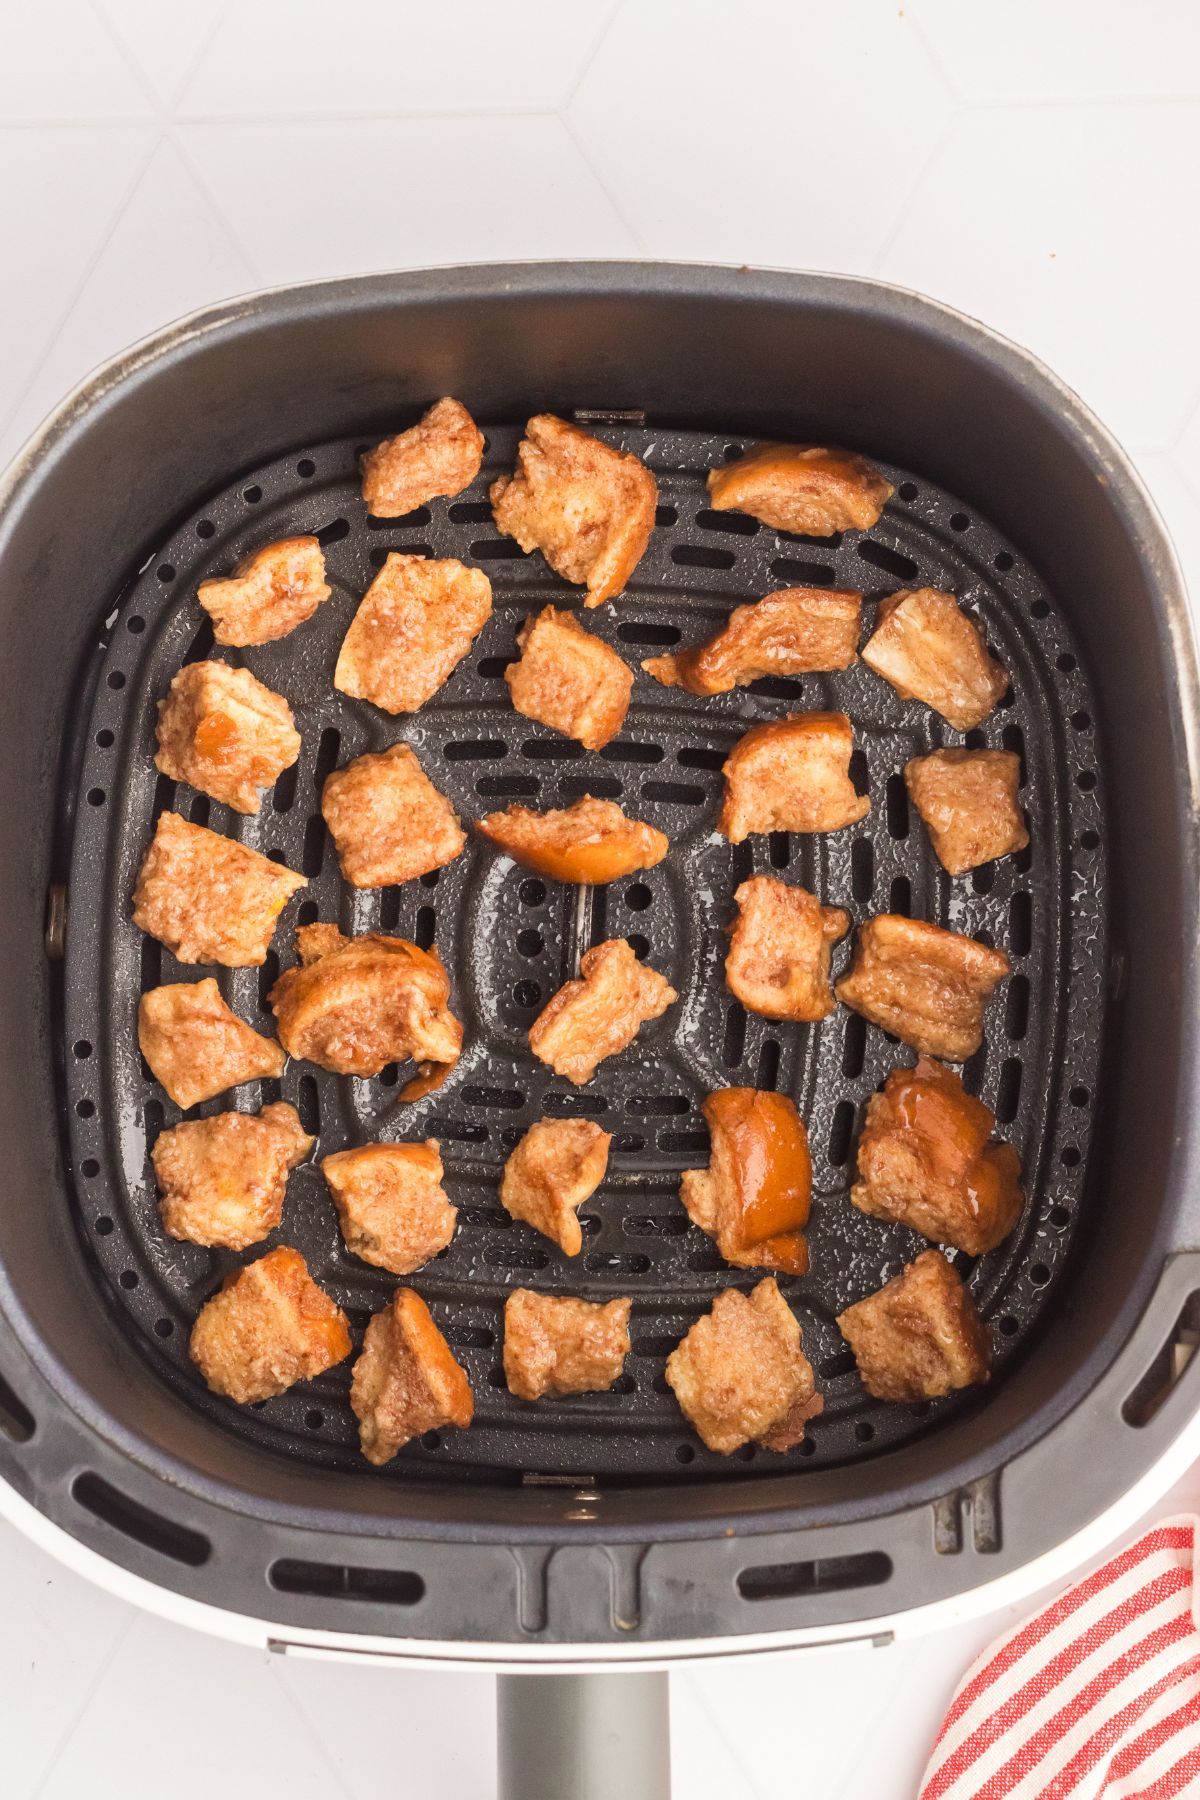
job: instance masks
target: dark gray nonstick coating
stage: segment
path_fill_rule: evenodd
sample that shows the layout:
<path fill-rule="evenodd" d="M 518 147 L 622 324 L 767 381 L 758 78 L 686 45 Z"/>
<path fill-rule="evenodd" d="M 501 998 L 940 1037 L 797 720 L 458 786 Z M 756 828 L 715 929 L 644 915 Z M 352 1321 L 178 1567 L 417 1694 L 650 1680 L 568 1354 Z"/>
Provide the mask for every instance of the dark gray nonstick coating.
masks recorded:
<path fill-rule="evenodd" d="M 1053 1302 L 1079 1219 L 1105 999 L 1106 942 L 1102 783 L 1086 676 L 1053 595 L 989 523 L 944 492 L 892 468 L 898 492 L 871 533 L 802 540 L 705 507 L 704 471 L 740 450 L 721 438 L 625 425 L 595 429 L 648 460 L 660 484 L 658 527 L 627 594 L 585 619 L 630 662 L 709 635 L 732 606 L 784 585 L 860 587 L 871 601 L 904 585 L 952 588 L 978 615 L 1014 686 L 983 728 L 965 738 L 866 670 L 776 681 L 703 702 L 638 673 L 625 730 L 598 755 L 515 714 L 502 678 L 520 620 L 547 601 L 576 605 L 579 595 L 494 530 L 485 487 L 513 459 L 517 429 L 492 428 L 484 472 L 468 493 L 398 521 L 369 520 L 359 497 L 354 440 L 302 448 L 214 495 L 131 585 L 110 617 L 84 756 L 70 882 L 65 1056 L 79 1228 L 126 1332 L 185 1401 L 255 1442 L 316 1465 L 359 1467 L 346 1364 L 257 1408 L 240 1409 L 207 1393 L 185 1353 L 191 1320 L 236 1257 L 172 1241 L 160 1229 L 147 1146 L 179 1116 L 138 1058 L 134 1010 L 142 988 L 213 973 L 238 1015 L 273 1033 L 265 996 L 306 917 L 434 941 L 452 974 L 467 1050 L 446 1087 L 414 1106 L 396 1105 L 397 1070 L 370 1081 L 336 1078 L 305 1063 L 196 1109 L 199 1114 L 286 1097 L 320 1138 L 319 1155 L 373 1138 L 438 1138 L 461 1221 L 453 1245 L 413 1279 L 472 1378 L 476 1424 L 407 1446 L 390 1470 L 492 1478 L 497 1471 L 626 1478 L 810 1467 L 871 1455 L 933 1428 L 952 1408 L 986 1404 L 986 1392 L 924 1407 L 886 1406 L 866 1398 L 833 1320 L 923 1247 L 916 1234 L 863 1217 L 845 1198 L 864 1101 L 907 1051 L 842 1007 L 821 1027 L 773 1023 L 745 1013 L 722 984 L 722 958 L 734 887 L 752 870 L 780 873 L 853 912 L 907 911 L 1006 948 L 1016 969 L 989 1006 L 986 1046 L 964 1071 L 1020 1150 L 1031 1196 L 1020 1228 L 997 1252 L 962 1266 L 993 1334 L 997 1383 Z M 678 1204 L 679 1171 L 707 1160 L 699 1103 L 710 1089 L 738 1083 L 792 1093 L 810 1129 L 815 1182 L 809 1276 L 784 1282 L 827 1405 L 804 1443 L 783 1458 L 747 1448 L 730 1461 L 704 1451 L 663 1382 L 664 1356 L 723 1285 L 752 1286 L 757 1274 L 728 1268 Z M 343 884 L 319 811 L 320 784 L 334 765 L 403 738 L 466 821 L 514 801 L 552 807 L 585 793 L 614 798 L 670 835 L 672 854 L 655 870 L 589 894 L 531 878 L 477 840 L 448 868 L 398 889 L 358 895 Z M 253 820 L 157 776 L 152 760 L 155 706 L 180 664 L 212 650 L 195 585 L 271 539 L 311 530 L 322 536 L 334 597 L 289 639 L 248 652 L 221 651 L 289 698 L 305 743 Z M 311 880 L 287 911 L 262 971 L 185 968 L 131 925 L 129 895 L 157 813 L 168 806 L 285 861 Z M 332 663 L 356 603 L 390 548 L 459 557 L 488 571 L 496 612 L 470 654 L 426 709 L 396 720 L 333 692 Z M 713 832 L 725 753 L 748 724 L 812 706 L 845 709 L 855 725 L 857 778 L 873 799 L 869 818 L 843 834 L 757 838 L 735 850 Z M 526 1029 L 590 942 L 624 935 L 680 989 L 681 1001 L 580 1091 L 530 1056 Z M 900 769 L 913 753 L 963 741 L 1020 751 L 1032 844 L 1020 855 L 951 881 L 907 807 Z M 609 1393 L 527 1404 L 507 1394 L 500 1366 L 503 1297 L 516 1284 L 598 1298 L 633 1295 L 633 1356 Z M 496 1181 L 507 1151 L 541 1114 L 592 1116 L 615 1134 L 608 1181 L 584 1210 L 585 1250 L 573 1260 L 500 1208 Z M 300 1247 L 315 1278 L 348 1310 L 357 1336 L 395 1283 L 347 1254 L 318 1168 L 294 1172 L 277 1241 Z"/>

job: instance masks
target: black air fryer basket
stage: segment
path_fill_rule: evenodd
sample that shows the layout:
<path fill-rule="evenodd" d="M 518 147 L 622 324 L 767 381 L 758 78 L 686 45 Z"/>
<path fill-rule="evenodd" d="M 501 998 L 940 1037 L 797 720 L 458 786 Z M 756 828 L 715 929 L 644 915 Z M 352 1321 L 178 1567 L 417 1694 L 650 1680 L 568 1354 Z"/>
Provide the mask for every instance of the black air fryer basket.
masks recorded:
<path fill-rule="evenodd" d="M 1024 1571 L 1113 1510 L 1196 1427 L 1200 1374 L 1179 1355 L 1200 1285 L 1196 1122 L 1196 666 L 1180 576 L 1162 529 L 1122 454 L 1076 399 L 1030 358 L 946 309 L 871 282 L 696 268 L 569 265 L 450 270 L 303 287 L 235 303 L 186 321 L 105 368 L 63 406 L 10 470 L 0 500 L 4 784 L 0 785 L 0 928 L 7 985 L 0 1045 L 0 1115 L 7 1191 L 0 1213 L 0 1472 L 75 1543 L 179 1598 L 257 1623 L 271 1640 L 514 1662 L 631 1661 L 866 1631 Z M 127 897 L 156 812 L 170 805 L 281 858 L 311 878 L 275 939 L 286 965 L 295 922 L 314 915 L 436 942 L 453 974 L 468 1050 L 446 1087 L 411 1108 L 395 1106 L 397 1072 L 346 1082 L 295 1064 L 242 1105 L 283 1093 L 329 1150 L 375 1137 L 438 1137 L 461 1218 L 455 1244 L 415 1280 L 472 1379 L 478 1412 L 470 1432 L 429 1435 L 375 1473 L 357 1456 L 344 1366 L 259 1408 L 237 1410 L 207 1393 L 185 1356 L 189 1322 L 233 1259 L 165 1239 L 157 1227 L 147 1142 L 177 1115 L 137 1058 L 134 1013 L 141 988 L 194 975 L 131 927 Z M 899 769 L 917 751 L 964 740 L 861 668 L 697 701 L 638 676 L 625 730 L 598 756 L 517 716 L 502 678 L 520 619 L 567 588 L 493 528 L 486 483 L 511 463 L 522 420 L 540 409 L 571 416 L 646 459 L 660 484 L 657 530 L 625 596 L 587 619 L 630 663 L 707 635 L 732 606 L 783 585 L 952 588 L 976 614 L 1013 679 L 1011 696 L 968 740 L 1021 753 L 1030 850 L 951 883 L 908 814 Z M 991 1386 L 924 1409 L 868 1402 L 832 1320 L 920 1248 L 846 1204 L 856 1121 L 900 1052 L 845 1008 L 819 1029 L 768 1023 L 733 1004 L 720 973 L 733 887 L 752 870 L 782 870 L 856 916 L 909 911 L 1004 946 L 1015 962 L 966 1077 L 1020 1148 L 1032 1197 L 1022 1227 L 997 1253 L 961 1265 L 991 1329 L 997 1358 Z M 811 1275 L 788 1284 L 827 1409 L 796 1451 L 716 1457 L 700 1447 L 663 1382 L 664 1355 L 723 1284 L 749 1285 L 681 1215 L 677 1177 L 707 1156 L 699 1100 L 731 1082 L 789 1091 L 810 1124 L 815 1176 Z M 404 737 L 465 819 L 505 805 L 611 795 L 670 835 L 672 856 L 654 871 L 588 894 L 540 882 L 476 844 L 447 869 L 400 889 L 353 896 L 342 885 L 317 810 L 322 778 L 336 762 Z M 251 547 L 297 530 L 320 536 L 335 597 L 301 632 L 240 659 L 293 703 L 305 750 L 251 820 L 159 778 L 151 763 L 154 705 L 178 665 L 212 648 L 194 588 Z M 356 600 L 390 549 L 463 557 L 489 572 L 495 616 L 435 703 L 395 722 L 332 691 L 331 662 Z M 712 834 L 723 755 L 748 722 L 829 704 L 851 713 L 871 816 L 849 833 L 728 845 Z M 846 444 L 884 464 L 897 492 L 871 532 L 802 540 L 706 507 L 704 474 L 760 437 Z M 527 1026 L 591 941 L 625 935 L 681 990 L 682 1001 L 582 1091 L 553 1078 L 527 1053 Z M 529 1406 L 507 1394 L 499 1366 L 503 1298 L 517 1284 L 602 1297 L 633 1294 L 633 1355 L 613 1392 Z M 541 1113 L 595 1117 L 614 1133 L 613 1162 L 574 1263 L 498 1208 L 495 1179 L 510 1146 Z M 357 493 L 357 452 L 446 392 L 463 398 L 489 435 L 483 474 L 467 493 L 395 522 L 368 519 Z M 315 1167 L 293 1176 L 282 1231 L 360 1329 L 394 1284 L 345 1255 Z M 235 1011 L 270 1028 L 267 968 L 220 972 Z"/>

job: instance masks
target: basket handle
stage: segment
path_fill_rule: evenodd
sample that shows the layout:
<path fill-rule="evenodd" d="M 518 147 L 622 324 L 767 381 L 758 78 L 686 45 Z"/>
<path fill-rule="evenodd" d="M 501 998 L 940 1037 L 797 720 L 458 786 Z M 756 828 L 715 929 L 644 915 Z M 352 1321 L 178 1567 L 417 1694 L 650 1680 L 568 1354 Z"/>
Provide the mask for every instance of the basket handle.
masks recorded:
<path fill-rule="evenodd" d="M 640 1671 L 585 1674 L 505 1674 L 497 1677 L 498 1800 L 670 1800 L 669 1674 Z"/>

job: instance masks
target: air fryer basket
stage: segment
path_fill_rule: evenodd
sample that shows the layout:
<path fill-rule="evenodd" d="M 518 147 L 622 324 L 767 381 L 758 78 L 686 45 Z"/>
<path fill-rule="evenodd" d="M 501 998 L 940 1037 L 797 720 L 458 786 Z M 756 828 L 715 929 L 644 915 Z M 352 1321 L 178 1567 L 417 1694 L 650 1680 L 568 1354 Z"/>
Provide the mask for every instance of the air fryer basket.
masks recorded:
<path fill-rule="evenodd" d="M 713 1088 L 738 1083 L 793 1093 L 808 1124 L 816 1177 L 809 1275 L 782 1285 L 799 1310 L 827 1409 L 788 1457 L 737 1453 L 774 1473 L 868 1457 L 930 1431 L 980 1394 L 913 1408 L 868 1400 L 834 1318 L 921 1250 L 918 1235 L 867 1219 L 846 1203 L 855 1117 L 904 1052 L 844 1007 L 819 1029 L 751 1017 L 724 987 L 722 964 L 735 887 L 752 871 L 783 871 L 856 914 L 900 909 L 1005 946 L 1016 968 L 965 1079 L 995 1110 L 1038 1194 L 1017 1233 L 977 1266 L 958 1258 L 997 1342 L 997 1381 L 1057 1298 L 1080 1213 L 1107 974 L 1102 784 L 1091 693 L 1064 618 L 1020 556 L 955 498 L 893 467 L 897 496 L 872 532 L 805 544 L 707 508 L 703 471 L 743 448 L 727 439 L 623 424 L 606 435 L 647 458 L 660 484 L 659 525 L 630 592 L 588 624 L 632 661 L 715 628 L 731 607 L 789 579 L 890 593 L 898 582 L 952 589 L 977 610 L 1014 686 L 974 741 L 1020 752 L 1032 839 L 1027 851 L 952 883 L 908 808 L 900 767 L 909 756 L 960 739 L 923 706 L 902 701 L 865 666 L 701 700 L 639 674 L 623 731 L 598 755 L 516 713 L 503 680 L 518 624 L 549 599 L 571 605 L 570 589 L 493 527 L 486 487 L 514 458 L 518 429 L 491 425 L 485 467 L 468 493 L 401 521 L 368 520 L 360 498 L 356 443 L 312 444 L 240 479 L 177 529 L 123 598 L 96 663 L 94 697 L 85 725 L 68 892 L 95 928 L 68 932 L 64 970 L 67 1101 L 84 1230 L 126 1328 L 188 1403 L 251 1440 L 318 1466 L 359 1467 L 347 1363 L 254 1409 L 210 1396 L 186 1354 L 195 1309 L 242 1259 L 165 1238 L 147 1151 L 158 1129 L 179 1117 L 137 1055 L 135 1008 L 139 989 L 197 977 L 132 925 L 129 898 L 157 811 L 173 805 L 306 873 L 311 883 L 285 915 L 265 966 L 219 975 L 234 1010 L 273 1036 L 267 997 L 302 917 L 437 941 L 466 1030 L 466 1053 L 444 1088 L 417 1105 L 396 1104 L 397 1068 L 370 1082 L 331 1076 L 303 1062 L 245 1098 L 291 1100 L 324 1153 L 378 1139 L 437 1138 L 462 1223 L 453 1244 L 415 1279 L 471 1375 L 478 1402 L 473 1427 L 406 1446 L 383 1479 L 487 1469 L 590 1477 L 727 1475 L 730 1463 L 699 1445 L 664 1381 L 665 1355 L 722 1287 L 761 1278 L 728 1266 L 679 1205 L 679 1172 L 709 1155 L 700 1103 Z M 346 889 L 318 807 L 330 767 L 405 737 L 464 819 L 511 801 L 560 804 L 586 792 L 621 800 L 671 837 L 671 857 L 652 871 L 592 892 L 537 880 L 478 842 L 446 869 L 375 895 Z M 155 705 L 182 661 L 213 651 L 195 586 L 257 545 L 304 530 L 320 535 L 336 596 L 303 632 L 238 658 L 293 704 L 305 749 L 254 819 L 156 775 Z M 467 659 L 421 712 L 398 721 L 334 691 L 333 662 L 358 598 L 391 549 L 458 556 L 491 571 L 497 610 Z M 749 723 L 805 705 L 849 712 L 873 812 L 851 833 L 752 839 L 735 849 L 714 832 L 724 756 Z M 580 1090 L 534 1061 L 527 1027 L 591 942 L 624 935 L 680 990 L 680 1004 Z M 632 1294 L 634 1354 L 612 1392 L 528 1404 L 508 1394 L 500 1359 L 504 1296 L 521 1283 L 600 1300 Z M 504 1157 L 543 1114 L 593 1117 L 615 1134 L 608 1177 L 584 1215 L 588 1244 L 574 1260 L 504 1212 L 496 1195 Z M 315 1160 L 294 1176 L 278 1241 L 293 1243 L 360 1329 L 396 1284 L 346 1252 Z"/>
<path fill-rule="evenodd" d="M 1118 1500 L 1195 1415 L 1194 1369 L 1160 1404 L 1160 1367 L 1200 1285 L 1194 1204 L 1195 666 L 1179 576 L 1161 531 L 1120 454 L 1075 400 L 1031 360 L 942 308 L 869 283 L 728 271 L 580 266 L 430 272 L 271 294 L 191 320 L 106 370 L 61 411 L 13 471 L 0 522 L 0 597 L 10 650 L 0 689 L 10 774 L 0 799 L 6 1004 L 0 1090 L 9 1195 L 0 1218 L 0 1470 L 71 1535 L 163 1587 L 296 1630 L 524 1647 L 665 1645 L 803 1631 L 903 1611 L 1023 1567 Z M 412 1445 L 381 1478 L 356 1461 L 343 1372 L 239 1414 L 200 1387 L 184 1354 L 189 1319 L 230 1259 L 165 1242 L 155 1226 L 146 1137 L 177 1116 L 138 1066 L 132 1024 L 138 986 L 190 975 L 129 925 L 126 897 L 155 812 L 174 803 L 305 870 L 321 916 L 435 940 L 453 966 L 469 1051 L 446 1089 L 414 1108 L 394 1108 L 394 1071 L 368 1084 L 289 1067 L 282 1086 L 333 1148 L 370 1136 L 439 1136 L 463 1219 L 455 1245 L 418 1280 L 471 1373 L 480 1406 L 473 1430 Z M 622 738 L 596 757 L 514 715 L 500 677 L 517 621 L 562 585 L 492 529 L 486 478 L 511 461 L 520 420 L 541 408 L 597 414 L 595 429 L 647 457 L 661 482 L 659 528 L 627 596 L 588 621 L 635 662 L 661 644 L 701 637 L 731 604 L 785 583 L 951 586 L 976 608 L 1015 685 L 982 737 L 1023 751 L 1032 849 L 963 884 L 940 875 L 891 775 L 914 750 L 957 739 L 859 669 L 697 703 L 641 680 Z M 794 876 L 856 914 L 907 909 L 1005 945 L 1017 966 L 968 1075 L 1020 1146 L 1035 1198 L 1021 1233 L 967 1272 L 998 1343 L 993 1388 L 928 1410 L 866 1402 L 831 1321 L 917 1246 L 845 1204 L 851 1124 L 898 1052 L 844 1009 L 819 1032 L 747 1018 L 720 985 L 720 934 L 738 878 L 790 862 Z M 814 1132 L 813 1274 L 792 1286 L 829 1411 L 800 1451 L 723 1460 L 699 1448 L 661 1382 L 663 1351 L 733 1275 L 679 1216 L 677 1173 L 705 1156 L 698 1099 L 735 1079 L 795 1092 Z M 340 890 L 315 803 L 327 767 L 404 734 L 466 818 L 515 799 L 617 794 L 679 846 L 668 865 L 578 903 L 477 847 L 426 884 L 364 898 Z M 250 546 L 294 529 L 322 535 L 336 598 L 302 634 L 243 659 L 296 704 L 305 756 L 251 822 L 154 778 L 152 704 L 181 660 L 208 653 L 193 586 Z M 328 673 L 350 609 L 390 547 L 481 561 L 496 585 L 497 615 L 438 703 L 397 729 L 333 694 Z M 857 833 L 731 849 L 710 838 L 720 757 L 748 720 L 827 703 L 853 715 L 874 811 Z M 830 543 L 790 539 L 704 507 L 703 470 L 760 434 L 846 442 L 886 462 L 899 491 L 875 530 Z M 522 1033 L 586 942 L 627 934 L 692 998 L 579 1095 L 531 1068 Z M 633 1293 L 635 1354 L 618 1392 L 529 1409 L 496 1381 L 503 1292 L 520 1281 L 590 1294 Z M 497 1211 L 493 1180 L 510 1143 L 539 1112 L 570 1108 L 616 1131 L 613 1171 L 576 1264 Z M 484 474 L 468 494 L 382 528 L 355 498 L 355 449 L 443 391 L 463 396 L 490 434 Z M 282 1232 L 360 1325 L 391 1285 L 343 1254 L 315 1168 L 294 1177 Z M 271 968 L 221 977 L 244 1017 L 261 1010 Z M 295 902 L 276 943 L 289 961 Z"/>

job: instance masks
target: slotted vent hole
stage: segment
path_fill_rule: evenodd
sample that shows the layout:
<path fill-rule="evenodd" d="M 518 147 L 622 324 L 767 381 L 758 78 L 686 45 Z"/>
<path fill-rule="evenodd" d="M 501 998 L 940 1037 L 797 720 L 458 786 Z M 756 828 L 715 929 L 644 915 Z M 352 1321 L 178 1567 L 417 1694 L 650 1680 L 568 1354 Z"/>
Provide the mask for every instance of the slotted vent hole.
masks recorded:
<path fill-rule="evenodd" d="M 855 1114 L 854 1104 L 844 1098 L 837 1103 L 831 1124 L 828 1152 L 828 1160 L 833 1169 L 843 1168 L 849 1159 Z"/>
<path fill-rule="evenodd" d="M 907 787 L 903 774 L 896 772 L 889 776 L 886 785 L 886 818 L 888 833 L 894 840 L 903 841 L 909 836 L 909 811 Z"/>
<path fill-rule="evenodd" d="M 861 838 L 854 841 L 851 852 L 851 889 L 854 900 L 861 904 L 869 900 L 874 890 L 874 845 L 870 839 Z"/>
<path fill-rule="evenodd" d="M 867 1025 L 865 1019 L 857 1013 L 847 1013 L 843 1041 L 842 1074 L 850 1079 L 858 1078 L 862 1071 L 865 1057 Z"/>
<path fill-rule="evenodd" d="M 900 583 L 910 587 L 918 581 L 920 574 L 919 566 L 906 556 L 870 538 L 859 541 L 856 553 L 864 562 L 893 576 Z"/>

